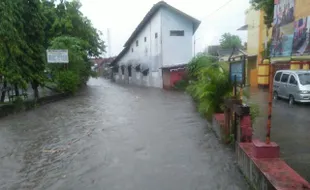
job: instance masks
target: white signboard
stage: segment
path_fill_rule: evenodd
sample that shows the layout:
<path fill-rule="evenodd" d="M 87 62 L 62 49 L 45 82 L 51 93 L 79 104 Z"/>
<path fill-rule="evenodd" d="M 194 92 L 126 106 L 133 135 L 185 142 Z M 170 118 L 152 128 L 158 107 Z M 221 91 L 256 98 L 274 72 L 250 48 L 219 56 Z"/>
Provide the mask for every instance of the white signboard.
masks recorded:
<path fill-rule="evenodd" d="M 47 62 L 50 63 L 69 63 L 68 50 L 47 50 Z"/>

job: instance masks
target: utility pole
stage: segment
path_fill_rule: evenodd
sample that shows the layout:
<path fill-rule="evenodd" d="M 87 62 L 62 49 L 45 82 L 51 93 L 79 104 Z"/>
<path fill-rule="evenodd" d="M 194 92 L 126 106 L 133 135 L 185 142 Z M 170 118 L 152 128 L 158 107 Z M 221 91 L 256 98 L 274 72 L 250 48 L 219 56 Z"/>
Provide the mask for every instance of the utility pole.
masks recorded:
<path fill-rule="evenodd" d="M 196 44 L 196 40 L 194 35 L 194 58 L 195 56 L 196 51 L 195 53 Z"/>
<path fill-rule="evenodd" d="M 108 47 L 108 56 L 111 57 L 112 48 L 111 47 L 111 39 L 110 34 L 110 30 L 108 27 L 107 32 L 107 37 L 108 45 L 107 43 Z"/>
<path fill-rule="evenodd" d="M 194 34 L 194 44 L 193 42 L 194 46 L 194 58 L 196 55 L 196 41 L 202 38 L 203 37 L 197 38 L 196 37 Z"/>

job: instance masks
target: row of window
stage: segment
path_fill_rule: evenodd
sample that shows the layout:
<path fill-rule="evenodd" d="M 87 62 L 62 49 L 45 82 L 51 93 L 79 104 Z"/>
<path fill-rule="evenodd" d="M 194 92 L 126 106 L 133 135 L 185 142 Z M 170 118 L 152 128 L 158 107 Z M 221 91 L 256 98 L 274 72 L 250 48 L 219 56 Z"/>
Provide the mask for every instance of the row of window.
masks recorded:
<path fill-rule="evenodd" d="M 132 74 L 132 67 L 130 66 L 131 67 L 127 67 L 128 71 L 128 76 L 131 77 L 132 76 L 131 72 Z M 121 67 L 121 72 L 123 76 L 125 73 L 125 67 Z"/>
<path fill-rule="evenodd" d="M 184 30 L 171 30 L 170 32 L 170 36 L 184 36 Z M 139 42 L 137 39 L 135 43 L 136 45 L 137 48 L 139 46 Z M 155 39 L 159 38 L 158 37 L 158 33 L 155 33 Z M 144 37 L 144 42 L 147 42 L 147 37 Z M 133 48 L 131 50 L 133 53 Z"/>
<path fill-rule="evenodd" d="M 283 73 L 283 76 L 282 73 L 283 72 L 278 72 L 275 77 L 275 81 L 278 82 L 280 81 L 284 83 L 287 83 L 289 78 L 289 74 L 287 74 Z M 291 84 L 297 84 L 297 81 L 293 75 L 291 75 L 289 82 Z M 281 78 L 281 74 L 282 76 Z"/>

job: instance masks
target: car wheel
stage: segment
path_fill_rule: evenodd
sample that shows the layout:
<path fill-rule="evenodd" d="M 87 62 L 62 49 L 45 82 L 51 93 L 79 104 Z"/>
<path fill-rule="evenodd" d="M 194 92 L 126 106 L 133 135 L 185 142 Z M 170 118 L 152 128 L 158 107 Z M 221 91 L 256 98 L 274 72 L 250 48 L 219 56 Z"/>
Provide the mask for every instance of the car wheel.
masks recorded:
<path fill-rule="evenodd" d="M 294 98 L 291 94 L 289 97 L 289 105 L 293 105 L 295 102 Z"/>
<path fill-rule="evenodd" d="M 279 96 L 278 98 L 278 94 L 275 90 L 273 94 L 273 99 L 276 100 L 278 100 Z"/>

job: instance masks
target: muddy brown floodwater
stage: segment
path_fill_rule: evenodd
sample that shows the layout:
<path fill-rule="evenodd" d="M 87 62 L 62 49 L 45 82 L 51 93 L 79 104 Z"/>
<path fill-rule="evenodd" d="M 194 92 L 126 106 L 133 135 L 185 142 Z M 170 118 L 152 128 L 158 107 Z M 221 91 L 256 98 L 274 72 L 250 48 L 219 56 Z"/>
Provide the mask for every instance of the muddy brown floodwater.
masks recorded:
<path fill-rule="evenodd" d="M 197 114 L 189 96 L 179 92 L 170 92 L 157 89 L 122 86 L 115 84 L 103 79 L 91 79 L 87 87 L 75 97 L 43 106 L 31 111 L 7 117 L 0 120 L 0 189 L 65 189 L 84 190 L 88 189 L 103 190 L 225 190 L 249 189 L 245 181 L 236 167 L 233 152 L 221 145 L 207 126 L 206 121 Z"/>

